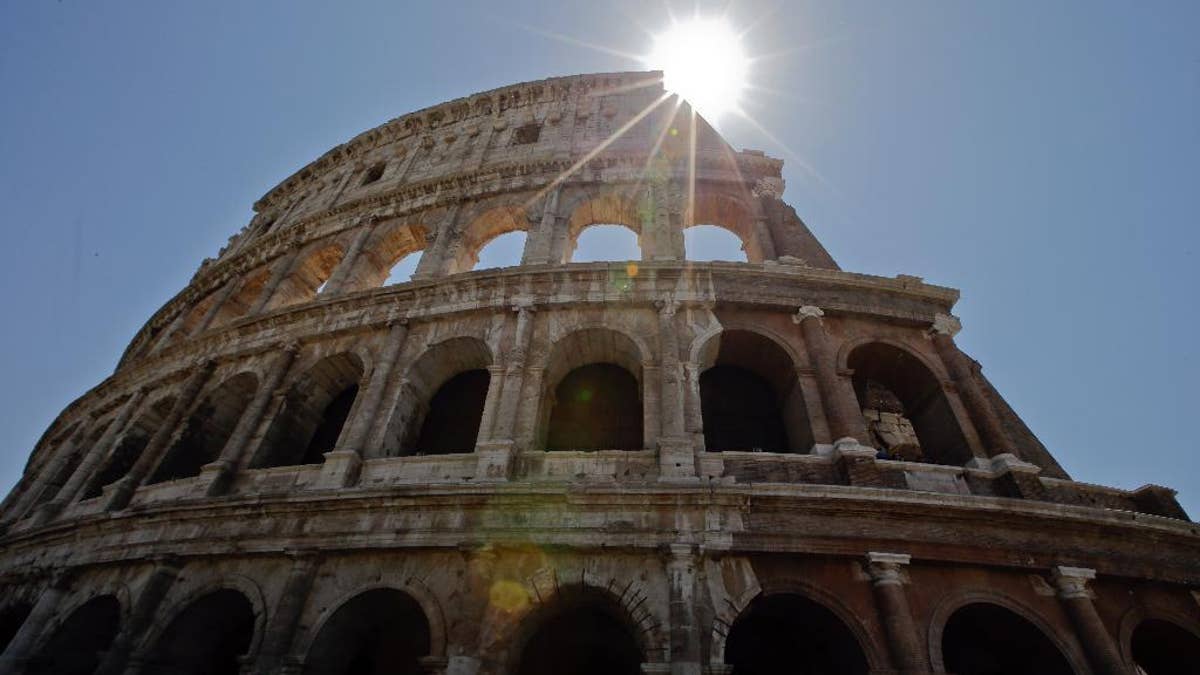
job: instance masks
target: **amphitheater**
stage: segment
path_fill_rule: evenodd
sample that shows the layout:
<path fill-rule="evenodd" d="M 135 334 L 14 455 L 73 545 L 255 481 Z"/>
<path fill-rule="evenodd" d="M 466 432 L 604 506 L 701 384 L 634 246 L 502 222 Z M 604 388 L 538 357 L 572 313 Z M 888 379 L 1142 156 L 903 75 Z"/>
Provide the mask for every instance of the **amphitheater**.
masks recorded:
<path fill-rule="evenodd" d="M 337 146 L 275 187 L 254 205 L 255 217 L 134 336 L 113 375 L 64 409 L 37 444 L 0 517 L 0 668 L 5 673 L 448 673 L 454 675 L 888 673 L 1165 675 L 1200 672 L 1200 533 L 1165 487 L 1118 490 L 1073 481 L 954 341 L 957 292 L 908 275 L 886 278 L 842 271 L 782 197 L 782 162 L 757 151 L 733 149 L 649 72 L 564 77 L 504 87 L 401 116 Z M 572 263 L 579 239 L 593 226 L 623 226 L 637 238 L 637 260 Z M 695 224 L 723 228 L 742 242 L 736 263 L 687 261 L 684 231 Z M 526 238 L 519 265 L 476 270 L 482 248 L 509 232 Z M 412 276 L 392 284 L 394 265 L 417 260 Z"/>

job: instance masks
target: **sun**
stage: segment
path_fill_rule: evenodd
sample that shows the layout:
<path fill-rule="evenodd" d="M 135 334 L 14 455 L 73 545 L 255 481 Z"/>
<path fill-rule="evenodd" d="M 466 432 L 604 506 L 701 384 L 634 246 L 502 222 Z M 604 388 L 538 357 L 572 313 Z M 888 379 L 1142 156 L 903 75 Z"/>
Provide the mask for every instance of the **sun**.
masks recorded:
<path fill-rule="evenodd" d="M 696 17 L 685 21 L 674 23 L 669 29 L 655 37 L 651 54 L 644 59 L 648 67 L 663 71 L 665 89 L 685 99 L 704 117 L 714 124 L 725 113 L 737 110 L 746 82 L 749 60 L 744 52 L 739 33 L 725 20 L 720 18 Z"/>

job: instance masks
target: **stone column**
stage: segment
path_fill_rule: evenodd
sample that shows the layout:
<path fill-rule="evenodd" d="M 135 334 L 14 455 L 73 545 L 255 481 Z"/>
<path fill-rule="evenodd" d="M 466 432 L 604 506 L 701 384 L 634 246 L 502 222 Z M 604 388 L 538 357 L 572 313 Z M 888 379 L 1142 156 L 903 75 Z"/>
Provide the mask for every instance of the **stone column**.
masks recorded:
<path fill-rule="evenodd" d="M 31 611 L 0 657 L 0 672 L 15 675 L 24 673 L 29 660 L 34 656 L 34 649 L 50 621 L 56 614 L 62 600 L 69 592 L 71 572 L 63 570 L 55 573 L 46 589 L 41 594 Z"/>
<path fill-rule="evenodd" d="M 696 622 L 695 601 L 697 559 L 693 546 L 689 544 L 670 544 L 668 548 L 668 559 L 666 565 L 669 588 L 669 601 L 671 660 L 670 672 L 674 675 L 701 675 L 700 629 Z"/>
<path fill-rule="evenodd" d="M 491 424 L 490 434 L 485 435 L 485 428 L 481 421 L 480 440 L 475 451 L 479 454 L 476 477 L 481 480 L 506 481 L 512 467 L 515 427 L 519 412 L 524 381 L 524 370 L 532 334 L 532 326 L 535 309 L 532 302 L 527 299 L 518 302 L 512 308 L 517 317 L 512 346 L 506 358 L 507 363 L 501 376 L 498 369 L 489 369 L 491 375 L 487 400 L 493 401 L 491 411 L 486 400 L 484 420 Z"/>
<path fill-rule="evenodd" d="M 204 332 L 209 326 L 225 303 L 233 294 L 237 288 L 238 284 L 236 279 L 231 279 L 226 284 L 218 293 L 212 305 L 201 319 L 192 332 L 195 336 Z"/>
<path fill-rule="evenodd" d="M 372 225 L 362 225 L 349 247 L 347 251 L 331 274 L 324 287 L 323 294 L 335 294 L 341 292 L 344 285 L 359 256 L 361 250 L 372 233 Z"/>
<path fill-rule="evenodd" d="M 268 675 L 278 671 L 291 647 L 296 628 L 321 564 L 320 558 L 312 552 L 292 551 L 287 554 L 292 560 L 292 566 L 283 590 L 264 635 L 257 660 L 251 672 L 260 675 Z"/>
<path fill-rule="evenodd" d="M 940 314 L 935 318 L 931 331 L 931 337 L 939 358 L 945 366 L 962 397 L 970 420 L 978 432 L 990 457 L 1015 451 L 992 404 L 986 397 L 975 375 L 973 363 L 956 347 L 953 337 L 961 328 L 961 324 L 957 318 L 949 315 Z"/>
<path fill-rule="evenodd" d="M 89 482 L 97 479 L 101 463 L 109 454 L 120 435 L 126 428 L 134 412 L 146 397 L 146 389 L 139 389 L 129 397 L 94 446 L 90 448 L 71 476 L 53 499 L 39 507 L 34 516 L 35 524 L 43 524 L 55 518 L 68 504 L 72 503 Z"/>
<path fill-rule="evenodd" d="M 480 656 L 487 654 L 481 642 L 488 638 L 482 630 L 490 602 L 490 596 L 495 574 L 497 555 L 491 545 L 461 547 L 465 558 L 466 574 L 463 592 L 458 594 L 457 615 L 461 620 L 451 627 L 447 636 L 446 664 L 443 672 L 447 675 L 473 675 L 479 671 L 481 663 Z"/>
<path fill-rule="evenodd" d="M 211 361 L 205 361 L 197 366 L 183 385 L 174 403 L 171 411 L 161 425 L 155 432 L 127 475 L 117 482 L 105 507 L 108 512 L 125 508 L 129 503 L 135 491 L 158 464 L 169 443 L 174 437 L 185 414 L 191 409 L 195 399 L 213 371 L 215 364 Z"/>
<path fill-rule="evenodd" d="M 497 365 L 492 365 L 487 368 L 489 375 L 489 383 L 483 407 L 477 440 L 477 444 L 484 444 L 492 439 L 494 426 L 505 378 L 505 367 Z"/>
<path fill-rule="evenodd" d="M 137 596 L 127 618 L 105 654 L 102 662 L 96 671 L 96 675 L 118 675 L 123 672 L 138 641 L 142 639 L 153 623 L 159 607 L 171 586 L 175 582 L 183 563 L 174 557 L 164 557 L 155 560 L 155 567 L 146 583 Z"/>
<path fill-rule="evenodd" d="M 1112 638 L 1104 626 L 1092 600 L 1092 596 L 1086 584 L 1096 576 L 1095 569 L 1063 566 L 1056 566 L 1051 572 L 1059 599 L 1070 618 L 1089 661 L 1097 675 L 1130 675 Z"/>
<path fill-rule="evenodd" d="M 225 444 L 217 461 L 202 467 L 197 489 L 207 496 L 217 496 L 226 493 L 231 485 L 234 475 L 245 463 L 245 456 L 252 434 L 258 429 L 268 405 L 274 397 L 299 350 L 298 342 L 290 342 L 283 346 L 271 364 L 263 381 L 259 386 L 247 408 L 243 412 L 230 436 Z"/>
<path fill-rule="evenodd" d="M 360 457 L 365 456 L 363 447 L 375 425 L 375 420 L 396 363 L 406 341 L 408 333 L 408 323 L 406 319 L 400 319 L 389 322 L 385 345 L 378 361 L 374 366 L 367 389 L 361 394 L 362 399 L 355 407 L 355 415 L 349 422 L 348 428 L 339 440 L 338 450 L 357 452 Z"/>
<path fill-rule="evenodd" d="M 61 479 L 61 475 L 68 470 L 67 462 L 84 441 L 85 436 L 93 422 L 90 418 L 79 424 L 78 428 L 59 447 L 54 449 L 54 455 L 45 468 L 32 478 L 27 488 L 17 497 L 12 505 L 4 513 L 0 523 L 5 523 L 20 519 L 30 508 L 34 507 L 44 494 L 54 486 Z M 60 484 L 59 491 L 63 488 Z M 50 495 L 51 499 L 56 495 Z"/>
<path fill-rule="evenodd" d="M 793 317 L 793 322 L 800 325 L 815 373 L 825 415 L 835 442 L 848 438 L 861 445 L 868 441 L 866 425 L 856 397 L 849 382 L 838 373 L 836 356 L 830 346 L 827 334 L 821 320 L 825 313 L 819 308 L 811 305 L 801 307 Z"/>
<path fill-rule="evenodd" d="M 759 247 L 759 251 L 763 261 L 774 261 L 777 257 L 773 240 L 769 227 L 764 217 L 760 215 L 755 217 L 754 224 L 754 231 Z"/>
<path fill-rule="evenodd" d="M 881 622 L 884 627 L 893 664 L 898 671 L 904 675 L 930 672 L 909 606 L 904 588 L 905 581 L 902 570 L 912 559 L 906 554 L 872 552 L 867 554 L 866 570 L 871 579 L 873 591 Z"/>
<path fill-rule="evenodd" d="M 542 265 L 559 262 L 551 259 L 552 246 L 558 221 L 557 211 L 561 188 L 557 187 L 546 195 L 541 217 L 537 227 L 532 229 L 528 235 L 522 257 L 521 265 Z"/>
<path fill-rule="evenodd" d="M 655 302 L 658 312 L 659 347 L 661 367 L 659 371 L 659 411 L 661 426 L 658 442 L 660 471 L 660 480 L 678 480 L 691 481 L 698 480 L 694 453 L 691 438 L 685 435 L 683 371 L 679 356 L 678 338 L 675 317 L 680 303 L 669 297 Z"/>
<path fill-rule="evenodd" d="M 261 291 L 259 296 L 246 314 L 248 316 L 261 312 L 268 304 L 280 285 L 291 271 L 299 252 L 299 246 L 293 248 L 278 259 L 267 282 Z"/>
<path fill-rule="evenodd" d="M 431 245 L 425 249 L 412 276 L 413 280 L 426 280 L 445 273 L 447 255 L 454 240 L 458 238 L 457 216 L 460 204 L 456 203 L 450 208 L 434 233 L 434 239 Z"/>

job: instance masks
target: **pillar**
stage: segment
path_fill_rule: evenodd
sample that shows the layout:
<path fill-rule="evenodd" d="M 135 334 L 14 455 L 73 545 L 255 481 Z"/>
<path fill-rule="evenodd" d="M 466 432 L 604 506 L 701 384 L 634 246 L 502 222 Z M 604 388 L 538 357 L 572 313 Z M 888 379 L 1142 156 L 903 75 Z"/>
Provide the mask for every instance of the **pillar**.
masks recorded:
<path fill-rule="evenodd" d="M 164 557 L 155 560 L 155 566 L 148 580 L 139 593 L 126 619 L 97 670 L 95 675 L 117 675 L 123 672 L 133 650 L 151 627 L 157 614 L 159 607 L 171 586 L 175 581 L 182 567 L 181 561 L 173 557 Z"/>
<path fill-rule="evenodd" d="M 368 225 L 363 225 L 351 243 L 349 248 L 325 283 L 323 294 L 335 294 L 341 291 L 357 260 L 362 249 L 372 232 L 372 227 Z"/>
<path fill-rule="evenodd" d="M 34 656 L 33 650 L 51 620 L 56 614 L 62 599 L 67 595 L 72 574 L 67 571 L 58 571 L 54 576 L 47 587 L 41 594 L 31 611 L 0 657 L 0 672 L 13 675 L 24 673 L 29 660 Z"/>
<path fill-rule="evenodd" d="M 447 255 L 454 240 L 458 238 L 457 216 L 460 204 L 456 203 L 451 207 L 443 218 L 434 234 L 434 240 L 424 251 L 412 276 L 413 280 L 426 280 L 445 273 Z"/>
<path fill-rule="evenodd" d="M 693 546 L 689 544 L 672 544 L 668 546 L 666 568 L 669 590 L 669 605 L 671 656 L 670 673 L 674 675 L 701 675 L 700 628 L 696 620 L 695 598 L 697 557 Z"/>
<path fill-rule="evenodd" d="M 208 310 L 194 329 L 192 334 L 198 335 L 204 332 L 209 326 L 225 303 L 238 287 L 238 283 L 236 279 L 231 279 L 226 284 L 218 293 L 212 305 Z"/>
<path fill-rule="evenodd" d="M 659 378 L 659 414 L 661 427 L 658 442 L 660 470 L 660 480 L 675 480 L 691 481 L 698 480 L 692 439 L 685 434 L 685 414 L 683 378 L 683 370 L 679 356 L 678 337 L 675 318 L 680 303 L 669 297 L 657 302 L 660 361 Z"/>
<path fill-rule="evenodd" d="M 516 423 L 522 399 L 525 366 L 532 334 L 534 314 L 536 310 L 531 300 L 523 300 L 513 306 L 512 310 L 517 316 L 512 345 L 505 359 L 507 363 L 503 368 L 488 368 L 491 374 L 479 439 L 476 450 L 479 456 L 477 468 L 477 478 L 481 480 L 506 481 L 512 468 Z M 483 425 L 486 421 L 490 428 Z"/>
<path fill-rule="evenodd" d="M 278 259 L 267 282 L 256 300 L 247 313 L 248 316 L 256 314 L 264 310 L 277 290 L 279 286 L 291 271 L 299 251 L 299 247 L 294 247 Z"/>
<path fill-rule="evenodd" d="M 349 421 L 348 428 L 339 439 L 338 450 L 353 451 L 364 457 L 364 446 L 373 427 L 387 387 L 399 356 L 403 349 L 408 335 L 408 322 L 403 318 L 389 322 L 385 344 L 379 359 L 373 368 L 368 386 L 360 395 L 362 400 L 355 406 L 355 416 Z"/>
<path fill-rule="evenodd" d="M 268 405 L 274 397 L 299 350 L 299 343 L 292 342 L 283 346 L 271 364 L 263 381 L 259 386 L 248 406 L 242 414 L 229 438 L 225 444 L 217 461 L 204 466 L 198 484 L 198 489 L 208 496 L 217 496 L 226 493 L 231 485 L 234 474 L 244 465 L 246 452 L 252 435 L 260 425 Z"/>
<path fill-rule="evenodd" d="M 321 564 L 320 558 L 312 552 L 295 551 L 287 553 L 293 562 L 284 587 L 265 632 L 257 660 L 251 672 L 260 675 L 267 675 L 278 671 L 290 649 L 296 628 Z"/>
<path fill-rule="evenodd" d="M 67 463 L 84 441 L 84 437 L 89 430 L 93 420 L 89 419 L 80 423 L 77 429 L 57 448 L 47 466 L 32 479 L 30 485 L 20 494 L 12 505 L 4 514 L 0 522 L 7 522 L 19 519 L 40 500 L 42 496 L 56 484 L 62 474 L 68 470 Z M 59 491 L 63 488 L 60 484 Z"/>
<path fill-rule="evenodd" d="M 910 556 L 906 554 L 872 552 L 867 554 L 865 569 L 870 578 L 880 620 L 884 628 L 894 668 L 905 675 L 930 672 L 929 666 L 926 660 L 908 602 L 904 586 L 903 567 L 910 563 Z"/>
<path fill-rule="evenodd" d="M 1086 584 L 1096 576 L 1095 569 L 1064 566 L 1055 566 L 1051 572 L 1057 596 L 1070 618 L 1079 640 L 1083 647 L 1089 662 L 1097 675 L 1129 675 L 1125 666 L 1114 642 L 1104 625 L 1096 609 Z"/>
<path fill-rule="evenodd" d="M 55 518 L 68 504 L 72 503 L 89 482 L 98 478 L 101 463 L 107 458 L 115 443 L 127 426 L 132 416 L 146 397 L 146 389 L 139 389 L 128 398 L 95 445 L 89 450 L 70 477 L 54 498 L 40 507 L 34 515 L 35 523 L 43 524 Z"/>
<path fill-rule="evenodd" d="M 557 187 L 546 195 L 540 221 L 537 226 L 530 231 L 527 238 L 521 261 L 521 265 L 543 265 L 559 262 L 552 259 L 552 247 L 558 222 L 557 211 L 561 191 L 561 187 Z"/>
<path fill-rule="evenodd" d="M 938 314 L 931 329 L 931 337 L 939 358 L 945 366 L 962 397 L 969 419 L 978 432 L 989 456 L 1015 452 L 1012 444 L 994 408 L 984 393 L 975 375 L 973 364 L 956 346 L 953 337 L 961 328 L 961 324 L 957 318 L 949 315 Z"/>
<path fill-rule="evenodd" d="M 793 322 L 800 325 L 816 377 L 819 392 L 826 419 L 835 442 L 848 438 L 865 445 L 868 439 L 866 426 L 856 397 L 850 384 L 838 372 L 836 357 L 829 343 L 829 339 L 821 320 L 825 313 L 820 308 L 811 305 L 801 307 L 793 317 Z"/>
<path fill-rule="evenodd" d="M 195 399 L 213 371 L 215 364 L 210 360 L 198 365 L 183 385 L 170 413 L 148 442 L 144 450 L 127 475 L 117 482 L 106 505 L 106 511 L 113 511 L 125 508 L 129 503 L 135 491 L 157 465 L 168 444 L 174 437 L 184 416 L 191 409 Z"/>
<path fill-rule="evenodd" d="M 488 638 L 482 629 L 490 602 L 490 597 L 498 555 L 491 545 L 465 546 L 461 549 L 465 557 L 466 575 L 463 592 L 458 594 L 457 615 L 461 620 L 450 627 L 447 638 L 445 674 L 450 675 L 473 675 L 479 671 L 483 652 L 481 641 Z"/>

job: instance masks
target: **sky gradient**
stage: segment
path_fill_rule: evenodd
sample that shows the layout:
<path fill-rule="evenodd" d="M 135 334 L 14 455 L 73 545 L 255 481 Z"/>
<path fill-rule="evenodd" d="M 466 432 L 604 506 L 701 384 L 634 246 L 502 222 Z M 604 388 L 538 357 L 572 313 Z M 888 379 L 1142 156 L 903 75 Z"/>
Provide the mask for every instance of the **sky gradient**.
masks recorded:
<path fill-rule="evenodd" d="M 786 159 L 787 199 L 845 270 L 891 276 L 902 272 L 961 289 L 959 345 L 982 363 L 986 374 L 1075 480 L 1132 489 L 1149 482 L 1177 488 L 1186 510 L 1200 518 L 1200 470 L 1195 423 L 1200 406 L 1200 364 L 1196 356 L 1200 179 L 1200 3 L 1055 2 L 954 3 L 732 2 L 729 11 L 755 61 L 747 110 L 755 124 L 730 116 L 717 126 L 730 143 Z M 0 339 L 0 491 L 9 491 L 37 440 L 62 408 L 110 374 L 131 336 L 250 218 L 252 202 L 330 147 L 398 115 L 481 90 L 549 76 L 642 68 L 626 55 L 648 52 L 652 32 L 668 22 L 666 6 L 658 3 L 328 2 L 0 2 L 0 223 L 5 243 L 0 275 L 6 329 Z"/>

